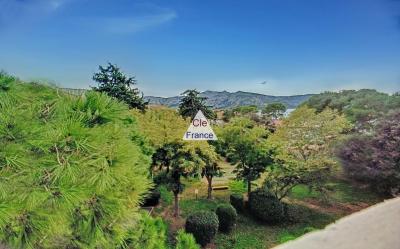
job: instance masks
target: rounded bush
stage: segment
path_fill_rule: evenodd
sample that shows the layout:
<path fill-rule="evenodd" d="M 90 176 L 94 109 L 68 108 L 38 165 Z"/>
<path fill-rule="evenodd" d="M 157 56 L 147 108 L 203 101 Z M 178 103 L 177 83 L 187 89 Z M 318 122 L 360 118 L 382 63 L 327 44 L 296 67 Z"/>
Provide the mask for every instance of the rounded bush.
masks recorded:
<path fill-rule="evenodd" d="M 285 205 L 281 202 L 274 196 L 268 192 L 260 189 L 250 193 L 249 207 L 250 205 L 251 214 L 257 218 L 263 221 L 271 223 L 278 223 L 284 220 L 285 216 Z"/>
<path fill-rule="evenodd" d="M 235 208 L 237 212 L 243 212 L 244 210 L 244 203 L 243 196 L 238 194 L 231 194 L 230 197 L 230 201 L 231 205 Z"/>
<path fill-rule="evenodd" d="M 230 232 L 235 224 L 237 219 L 237 213 L 235 209 L 232 205 L 228 204 L 222 204 L 217 207 L 216 212 L 219 222 L 219 230 L 225 232 Z"/>
<path fill-rule="evenodd" d="M 161 195 L 159 190 L 157 189 L 152 189 L 151 191 L 146 198 L 145 198 L 143 203 L 142 206 L 147 207 L 154 206 L 158 205 L 160 198 Z"/>
<path fill-rule="evenodd" d="M 186 232 L 192 233 L 196 240 L 199 245 L 204 246 L 213 240 L 218 230 L 219 223 L 217 215 L 213 212 L 207 211 L 199 211 L 189 215 L 186 221 L 185 228 Z"/>

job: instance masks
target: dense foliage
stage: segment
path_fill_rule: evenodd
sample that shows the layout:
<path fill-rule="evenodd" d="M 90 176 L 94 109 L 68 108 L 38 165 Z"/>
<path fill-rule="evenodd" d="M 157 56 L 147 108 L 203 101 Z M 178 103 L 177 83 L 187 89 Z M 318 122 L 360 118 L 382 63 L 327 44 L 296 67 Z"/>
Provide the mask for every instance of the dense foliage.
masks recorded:
<path fill-rule="evenodd" d="M 261 220 L 266 222 L 273 223 L 277 223 L 282 222 L 285 218 L 285 207 L 283 203 L 277 198 L 273 195 L 267 191 L 260 189 L 258 189 L 250 193 L 251 197 L 249 201 L 249 205 L 252 215 Z"/>
<path fill-rule="evenodd" d="M 236 164 L 235 172 L 238 179 L 247 182 L 248 194 L 251 192 L 251 187 L 252 181 L 258 179 L 268 166 L 272 165 L 273 159 L 272 161 L 273 150 L 268 146 L 267 139 L 269 132 L 264 128 L 255 124 L 256 123 L 246 118 L 237 118 L 220 128 L 216 129 L 219 140 L 215 143 L 220 153 L 225 154 L 232 163 Z"/>
<path fill-rule="evenodd" d="M 244 200 L 243 195 L 239 194 L 231 194 L 230 197 L 230 201 L 231 205 L 235 208 L 237 212 L 243 212 L 244 210 Z"/>
<path fill-rule="evenodd" d="M 212 241 L 218 231 L 219 223 L 217 215 L 213 212 L 209 211 L 199 211 L 191 214 L 188 217 L 185 224 L 185 229 L 187 233 L 192 233 L 198 243 L 202 246 L 204 246 Z"/>
<path fill-rule="evenodd" d="M 54 89 L 42 85 L 21 83 L 3 74 L 0 78 L 1 86 L 0 99 L 0 240 L 14 248 L 117 248 L 129 235 L 129 230 L 134 229 L 139 218 L 138 208 L 142 195 L 146 193 L 151 184 L 147 177 L 150 158 L 142 153 L 141 142 L 134 137 L 137 129 L 128 113 L 128 107 L 100 93 L 90 92 L 81 97 L 66 96 Z"/>
<path fill-rule="evenodd" d="M 216 208 L 216 213 L 218 217 L 219 223 L 219 230 L 225 232 L 230 232 L 236 223 L 237 219 L 237 213 L 235 209 L 232 205 L 228 204 L 221 204 Z"/>
<path fill-rule="evenodd" d="M 247 105 L 243 106 L 239 106 L 229 109 L 224 110 L 223 113 L 222 119 L 226 122 L 228 122 L 235 117 L 244 117 L 252 119 L 257 118 L 259 118 L 259 115 L 257 115 L 258 109 L 259 108 L 255 105 Z"/>
<path fill-rule="evenodd" d="M 375 190 L 380 193 L 387 196 L 395 196 L 400 194 L 400 112 L 398 111 L 389 115 L 379 122 L 372 135 L 355 135 L 348 139 L 340 148 L 338 153 L 345 170 L 350 177 L 368 184 Z"/>
<path fill-rule="evenodd" d="M 207 98 L 199 96 L 199 92 L 195 90 L 186 90 L 182 95 L 184 96 L 180 102 L 179 107 L 179 112 L 183 117 L 188 118 L 194 118 L 198 111 L 201 110 L 206 118 L 211 119 L 215 119 L 216 116 L 211 107 L 206 105 L 205 102 Z"/>
<path fill-rule="evenodd" d="M 329 109 L 324 110 L 320 113 L 316 113 L 314 109 L 304 106 L 293 111 L 274 134 L 267 140 L 277 148 L 277 153 L 274 158 L 275 160 L 273 167 L 268 168 L 266 172 L 263 176 L 265 180 L 265 184 L 269 191 L 279 199 L 283 198 L 291 191 L 293 187 L 299 184 L 305 184 L 311 189 L 322 191 L 326 191 L 325 184 L 331 173 L 337 169 L 337 163 L 333 157 L 333 147 L 351 127 L 346 119 L 336 111 Z"/>
<path fill-rule="evenodd" d="M 148 249 L 166 249 L 168 248 L 166 244 L 167 239 L 167 235 L 166 231 L 167 229 L 166 225 L 161 218 L 153 218 L 147 215 L 143 215 L 139 222 L 135 227 L 129 229 L 127 235 L 119 246 L 114 248 L 121 249 L 135 249 L 139 248 Z M 104 249 L 113 248 L 115 247 L 104 247 Z M 63 248 L 61 247 L 55 247 L 58 248 Z"/>
<path fill-rule="evenodd" d="M 182 229 L 178 231 L 176 238 L 177 242 L 176 243 L 176 249 L 200 249 L 199 245 L 196 243 L 195 239 L 192 234 L 186 233 Z"/>
<path fill-rule="evenodd" d="M 356 128 L 360 130 L 368 129 L 375 124 L 376 119 L 384 116 L 388 111 L 396 108 L 400 108 L 400 96 L 395 94 L 393 95 L 377 92 L 376 90 L 364 89 L 360 90 L 345 90 L 338 92 L 327 92 L 312 96 L 305 104 L 312 108 L 316 109 L 317 112 L 321 112 L 327 108 L 338 110 L 341 114 L 342 113 L 352 122 L 356 124 Z"/>
<path fill-rule="evenodd" d="M 213 176 L 219 173 L 218 168 L 214 163 L 218 158 L 213 147 L 209 145 L 206 141 L 182 141 L 182 137 L 188 126 L 188 122 L 183 119 L 175 110 L 167 108 L 150 108 L 144 113 L 137 111 L 132 111 L 133 115 L 137 118 L 140 129 L 146 136 L 153 148 L 152 158 L 153 160 L 151 171 L 157 176 L 155 178 L 166 185 L 174 194 L 175 212 L 175 216 L 179 216 L 179 200 L 178 196 L 183 190 L 184 186 L 181 180 L 182 177 L 198 176 L 202 173 L 211 181 Z"/>
<path fill-rule="evenodd" d="M 189 126 L 189 122 L 184 119 L 178 114 L 176 110 L 170 108 L 162 107 L 149 107 L 149 109 L 144 113 L 137 110 L 133 110 L 131 111 L 133 115 L 137 121 L 139 129 L 143 132 L 146 138 L 154 149 L 160 148 L 166 144 L 169 143 L 182 140 L 183 135 Z"/>
<path fill-rule="evenodd" d="M 277 102 L 268 104 L 263 108 L 262 113 L 266 115 L 268 117 L 275 119 L 281 118 L 286 111 L 287 108 L 286 107 L 284 104 Z"/>
<path fill-rule="evenodd" d="M 128 77 L 121 72 L 119 68 L 115 65 L 108 63 L 107 67 L 99 66 L 99 71 L 93 75 L 93 80 L 98 83 L 98 87 L 93 87 L 93 90 L 100 92 L 106 93 L 108 95 L 126 103 L 130 108 L 136 108 L 142 110 L 146 109 L 148 102 L 144 101 L 143 94 L 141 97 L 138 88 L 133 87 L 136 85 L 136 79 L 133 77 Z"/>

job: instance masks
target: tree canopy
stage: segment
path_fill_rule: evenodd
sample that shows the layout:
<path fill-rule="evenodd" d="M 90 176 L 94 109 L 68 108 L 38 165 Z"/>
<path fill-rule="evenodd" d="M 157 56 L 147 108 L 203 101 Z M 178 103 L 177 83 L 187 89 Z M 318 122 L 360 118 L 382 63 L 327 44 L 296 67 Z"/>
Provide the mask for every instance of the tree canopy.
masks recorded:
<path fill-rule="evenodd" d="M 0 240 L 12 248 L 118 248 L 123 246 L 126 240 L 134 241 L 142 235 L 135 232 L 141 216 L 137 210 L 141 200 L 151 186 L 151 181 L 147 178 L 150 157 L 142 153 L 143 141 L 133 135 L 138 130 L 133 118 L 129 114 L 127 106 L 103 94 L 90 91 L 81 97 L 69 96 L 55 89 L 34 83 L 22 83 L 4 75 L 0 79 L 1 84 L 0 99 Z"/>
<path fill-rule="evenodd" d="M 258 179 L 268 166 L 272 165 L 272 159 L 273 151 L 267 143 L 267 139 L 269 132 L 264 128 L 247 118 L 236 118 L 231 120 L 232 121 L 222 127 L 218 127 L 215 129 L 218 135 L 219 139 L 216 143 L 218 148 L 224 148 L 225 152 L 220 150 L 221 154 L 226 155 L 229 160 L 236 165 L 235 174 L 236 172 L 237 179 L 245 181 L 247 184 L 248 190 L 248 194 L 250 194 L 252 181 Z"/>
<path fill-rule="evenodd" d="M 373 189 L 379 193 L 388 196 L 395 196 L 400 194 L 400 110 L 397 110 L 382 119 L 377 126 L 372 135 L 355 135 L 349 138 L 340 148 L 337 153 L 343 165 L 345 170 L 351 178 L 355 179 L 368 184 Z"/>
<path fill-rule="evenodd" d="M 138 83 L 134 77 L 127 77 L 115 64 L 108 63 L 107 67 L 99 66 L 99 71 L 93 75 L 93 80 L 98 83 L 98 87 L 93 87 L 93 90 L 100 92 L 106 93 L 108 95 L 126 103 L 130 108 L 136 108 L 140 110 L 145 110 L 148 103 L 144 99 L 138 88 L 133 87 Z"/>
<path fill-rule="evenodd" d="M 275 102 L 277 103 L 271 103 L 266 105 L 262 111 L 262 113 L 266 115 L 271 118 L 276 119 L 281 118 L 287 109 L 285 105 L 279 102 Z"/>
<path fill-rule="evenodd" d="M 307 100 L 304 104 L 312 108 L 316 109 L 317 112 L 321 112 L 326 108 L 334 109 L 345 115 L 351 122 L 355 124 L 358 130 L 370 129 L 376 123 L 376 119 L 382 117 L 391 110 L 396 108 L 400 108 L 400 96 L 396 95 L 397 94 L 390 95 L 378 92 L 376 90 L 366 89 L 360 90 L 345 90 L 338 92 L 327 92 L 312 96 L 309 100 Z"/>
<path fill-rule="evenodd" d="M 213 146 L 209 145 L 206 141 L 183 141 L 182 137 L 189 125 L 189 120 L 184 120 L 175 110 L 168 108 L 155 108 L 151 107 L 144 113 L 137 111 L 132 111 L 133 115 L 137 118 L 139 126 L 153 147 L 154 151 L 153 156 L 152 171 L 156 174 L 164 174 L 164 181 L 170 190 L 174 193 L 175 199 L 175 211 L 176 217 L 179 213 L 178 194 L 182 192 L 184 187 L 181 181 L 181 177 L 198 176 L 207 171 L 210 177 L 212 167 L 218 158 Z"/>
<path fill-rule="evenodd" d="M 179 113 L 185 118 L 189 117 L 190 119 L 194 118 L 198 111 L 201 110 L 206 118 L 211 119 L 215 119 L 216 116 L 211 107 L 206 105 L 205 103 L 206 97 L 202 97 L 198 95 L 201 93 L 197 91 L 193 89 L 194 90 L 187 90 L 181 94 L 183 97 L 179 105 Z"/>
<path fill-rule="evenodd" d="M 315 109 L 304 106 L 295 110 L 291 114 L 276 131 L 273 135 L 269 137 L 269 141 L 277 149 L 277 153 L 274 158 L 275 162 L 274 166 L 269 168 L 263 176 L 266 186 L 270 192 L 280 199 L 284 197 L 290 192 L 292 188 L 298 184 L 303 184 L 320 191 L 324 191 L 324 184 L 331 172 L 335 171 L 337 163 L 333 158 L 333 145 L 342 139 L 342 134 L 349 130 L 351 126 L 344 116 L 335 111 L 328 108 L 317 114 Z"/>

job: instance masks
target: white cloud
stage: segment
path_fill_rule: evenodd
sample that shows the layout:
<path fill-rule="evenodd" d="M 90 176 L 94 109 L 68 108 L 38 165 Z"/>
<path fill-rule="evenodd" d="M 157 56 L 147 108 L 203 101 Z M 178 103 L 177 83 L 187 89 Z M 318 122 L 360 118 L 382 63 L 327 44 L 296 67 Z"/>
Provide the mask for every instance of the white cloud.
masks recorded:
<path fill-rule="evenodd" d="M 104 23 L 98 26 L 103 27 L 106 32 L 121 34 L 130 34 L 135 33 L 155 27 L 171 21 L 175 19 L 177 15 L 175 11 L 168 9 L 166 9 L 159 13 L 148 14 L 133 17 L 127 16 L 129 17 L 113 17 L 105 18 L 98 21 Z"/>

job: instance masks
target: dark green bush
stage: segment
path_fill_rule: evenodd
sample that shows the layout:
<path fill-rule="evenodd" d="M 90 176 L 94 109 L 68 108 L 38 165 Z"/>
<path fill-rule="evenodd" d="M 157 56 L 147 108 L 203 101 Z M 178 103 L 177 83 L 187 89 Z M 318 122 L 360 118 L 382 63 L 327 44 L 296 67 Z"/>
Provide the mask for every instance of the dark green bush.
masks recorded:
<path fill-rule="evenodd" d="M 225 232 L 230 232 L 235 224 L 237 219 L 237 213 L 235 209 L 232 205 L 228 204 L 222 204 L 217 207 L 216 212 L 219 222 L 219 230 Z"/>
<path fill-rule="evenodd" d="M 190 214 L 186 221 L 185 228 L 186 232 L 192 233 L 196 240 L 201 246 L 205 246 L 207 244 L 212 241 L 218 230 L 219 223 L 217 215 L 215 213 L 208 211 L 200 211 Z"/>
<path fill-rule="evenodd" d="M 157 189 L 152 189 L 146 198 L 145 198 L 143 203 L 142 206 L 147 207 L 151 206 L 155 206 L 158 205 L 160 198 L 161 195 L 159 190 Z"/>
<path fill-rule="evenodd" d="M 231 194 L 230 197 L 230 201 L 231 205 L 235 208 L 237 212 L 243 212 L 244 210 L 244 203 L 243 196 L 239 194 Z"/>
<path fill-rule="evenodd" d="M 249 206 L 250 206 L 251 214 L 257 218 L 263 221 L 271 223 L 278 223 L 284 220 L 285 216 L 285 205 L 281 202 L 274 196 L 268 192 L 260 189 L 255 191 L 251 192 Z"/>
<path fill-rule="evenodd" d="M 164 171 L 156 173 L 153 177 L 153 182 L 158 186 L 163 184 L 167 184 L 168 182 L 167 173 Z"/>

